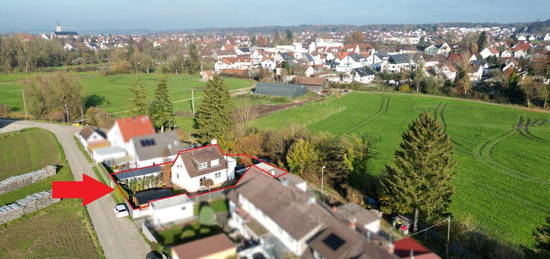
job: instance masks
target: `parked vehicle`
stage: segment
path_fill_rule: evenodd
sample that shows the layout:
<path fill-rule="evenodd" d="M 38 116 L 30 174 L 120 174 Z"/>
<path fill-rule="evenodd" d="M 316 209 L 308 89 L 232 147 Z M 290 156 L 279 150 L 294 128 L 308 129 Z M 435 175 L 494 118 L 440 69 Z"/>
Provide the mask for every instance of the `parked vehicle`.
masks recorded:
<path fill-rule="evenodd" d="M 125 204 L 123 203 L 115 205 L 114 210 L 116 216 L 120 218 L 120 217 L 124 217 L 129 216 L 129 213 L 127 208 Z"/>

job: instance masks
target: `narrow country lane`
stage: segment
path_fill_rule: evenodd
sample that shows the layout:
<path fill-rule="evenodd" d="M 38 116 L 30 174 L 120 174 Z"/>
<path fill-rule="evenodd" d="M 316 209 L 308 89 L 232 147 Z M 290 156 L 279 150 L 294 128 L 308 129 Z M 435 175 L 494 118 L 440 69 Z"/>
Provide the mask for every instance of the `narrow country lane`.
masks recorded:
<path fill-rule="evenodd" d="M 107 258 L 127 258 L 136 259 L 145 258 L 146 254 L 150 251 L 150 247 L 143 239 L 137 226 L 128 218 L 117 218 L 113 212 L 114 202 L 110 195 L 107 195 L 86 206 L 100 243 Z M 73 137 L 79 128 L 76 127 L 29 121 L 17 121 L 0 119 L 0 133 L 19 130 L 24 128 L 37 127 L 45 129 L 54 133 L 63 148 L 75 180 L 81 180 L 83 172 L 96 179 L 92 167 L 79 149 Z"/>

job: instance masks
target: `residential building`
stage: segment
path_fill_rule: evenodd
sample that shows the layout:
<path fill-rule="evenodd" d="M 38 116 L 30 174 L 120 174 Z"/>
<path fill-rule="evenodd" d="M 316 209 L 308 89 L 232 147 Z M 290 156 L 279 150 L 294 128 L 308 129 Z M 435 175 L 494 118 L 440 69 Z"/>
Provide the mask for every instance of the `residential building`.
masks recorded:
<path fill-rule="evenodd" d="M 147 115 L 141 115 L 132 117 L 117 119 L 113 127 L 107 132 L 107 137 L 110 142 L 112 146 L 116 146 L 124 148 L 125 150 L 129 150 L 131 145 L 131 138 L 136 137 L 154 134 L 155 132 L 151 121 Z"/>
<path fill-rule="evenodd" d="M 110 145 L 109 141 L 107 140 L 102 132 L 91 127 L 86 127 L 79 131 L 77 135 L 79 140 L 84 148 L 89 152 L 91 152 L 95 149 L 107 147 L 111 146 Z"/>
<path fill-rule="evenodd" d="M 207 190 L 218 187 L 234 179 L 235 175 L 236 160 L 229 156 L 224 155 L 221 151 L 218 145 L 211 145 L 202 147 L 180 151 L 172 166 L 171 173 L 171 182 L 176 186 L 185 190 L 190 193 L 194 192 Z"/>
<path fill-rule="evenodd" d="M 131 145 L 129 145 L 128 154 L 133 157 L 133 167 L 143 167 L 162 163 L 172 161 L 174 160 L 179 151 L 190 148 L 190 145 L 183 145 L 175 131 L 169 131 L 167 132 L 140 136 L 131 138 Z"/>
<path fill-rule="evenodd" d="M 237 186 L 228 191 L 229 204 L 231 217 L 229 225 L 237 229 L 245 237 L 277 247 L 275 257 L 279 258 L 286 254 L 290 253 L 301 258 L 395 258 L 388 251 L 381 246 L 372 242 L 347 222 L 341 220 L 332 212 L 331 208 L 316 200 L 315 196 L 303 188 L 305 181 L 295 175 L 285 174 L 275 177 L 267 170 L 252 165 L 244 175 Z M 288 179 L 284 176 L 293 176 Z M 374 232 L 371 237 L 375 236 Z"/>

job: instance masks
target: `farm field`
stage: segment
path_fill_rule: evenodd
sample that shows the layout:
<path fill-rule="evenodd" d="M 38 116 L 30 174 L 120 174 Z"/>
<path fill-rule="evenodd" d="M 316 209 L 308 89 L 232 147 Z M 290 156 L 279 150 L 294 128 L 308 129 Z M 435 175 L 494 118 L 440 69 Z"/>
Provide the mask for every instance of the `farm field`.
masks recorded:
<path fill-rule="evenodd" d="M 203 90 L 206 86 L 206 82 L 201 82 L 198 75 L 192 75 L 182 74 L 178 75 L 172 74 L 133 74 L 111 75 L 105 76 L 97 72 L 71 72 L 72 75 L 78 76 L 84 89 L 84 93 L 88 98 L 88 102 L 102 107 L 107 111 L 113 113 L 123 113 L 129 110 L 131 105 L 129 102 L 132 96 L 129 90 L 138 78 L 139 78 L 146 87 L 150 96 L 153 96 L 156 86 L 157 79 L 166 76 L 171 98 L 175 103 L 175 111 L 191 112 L 191 108 L 190 99 L 192 95 L 190 89 L 195 88 L 195 97 L 199 99 L 202 95 Z M 23 79 L 33 74 L 17 73 L 19 74 L 0 74 L 0 104 L 6 104 L 21 111 L 23 108 L 23 104 L 21 92 L 22 86 L 20 82 Z M 233 90 L 250 87 L 254 86 L 254 81 L 250 80 L 233 78 L 225 78 L 224 80 L 226 85 L 229 90 Z"/>
<path fill-rule="evenodd" d="M 84 208 L 80 205 L 80 201 L 76 200 L 65 200 L 34 213 L 0 226 L 0 258 L 104 258 L 103 254 L 96 237 L 87 214 Z"/>
<path fill-rule="evenodd" d="M 25 197 L 30 194 L 50 189 L 51 187 L 51 181 L 67 181 L 72 179 L 71 172 L 65 161 L 65 158 L 60 146 L 52 133 L 43 129 L 35 128 L 30 128 L 20 131 L 0 134 L 0 180 L 13 176 L 30 172 L 42 168 L 47 165 L 55 165 L 61 167 L 56 175 L 27 186 L 17 190 L 0 195 L 0 206 L 17 200 Z M 56 150 L 59 152 L 51 152 Z"/>
<path fill-rule="evenodd" d="M 103 254 L 87 213 L 78 200 L 65 200 L 10 222 L 0 225 L 0 258 L 102 258 Z M 8 133 L 0 135 L 0 175 L 3 179 L 11 175 L 21 174 L 51 164 L 62 166 L 59 172 L 54 176 L 35 183 L 20 189 L 0 195 L 0 206 L 25 197 L 30 194 L 46 190 L 51 188 L 51 181 L 68 181 L 73 180 L 70 170 L 66 163 L 64 154 L 53 134 L 45 130 L 36 128 L 30 128 L 21 131 Z"/>
<path fill-rule="evenodd" d="M 441 120 L 455 144 L 455 156 L 458 162 L 455 168 L 457 174 L 454 179 L 455 193 L 452 200 L 451 209 L 455 217 L 471 215 L 485 232 L 498 239 L 516 245 L 532 246 L 531 232 L 550 215 L 550 169 L 550 161 L 548 153 L 550 142 L 550 114 L 531 112 L 515 108 L 458 99 L 430 96 L 383 93 L 352 93 L 340 98 L 327 100 L 320 104 L 310 104 L 277 112 L 254 121 L 253 125 L 259 128 L 281 128 L 293 123 L 304 124 L 313 132 L 328 132 L 336 135 L 357 134 L 365 134 L 377 140 L 376 145 L 377 156 L 370 165 L 370 172 L 375 175 L 380 175 L 385 164 L 390 162 L 400 142 L 402 133 L 421 111 L 430 110 Z M 335 114 L 328 116 L 323 105 L 345 108 L 332 110 Z"/>

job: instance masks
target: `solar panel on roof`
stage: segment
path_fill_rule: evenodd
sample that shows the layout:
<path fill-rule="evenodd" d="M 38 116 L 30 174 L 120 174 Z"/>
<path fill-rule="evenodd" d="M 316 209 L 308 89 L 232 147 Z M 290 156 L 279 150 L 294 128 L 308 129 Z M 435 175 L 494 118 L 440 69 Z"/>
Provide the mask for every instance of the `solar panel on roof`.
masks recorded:
<path fill-rule="evenodd" d="M 327 245 L 329 247 L 334 251 L 341 247 L 345 242 L 345 241 L 335 234 L 330 234 L 330 235 L 326 237 L 323 241 L 323 243 Z"/>

